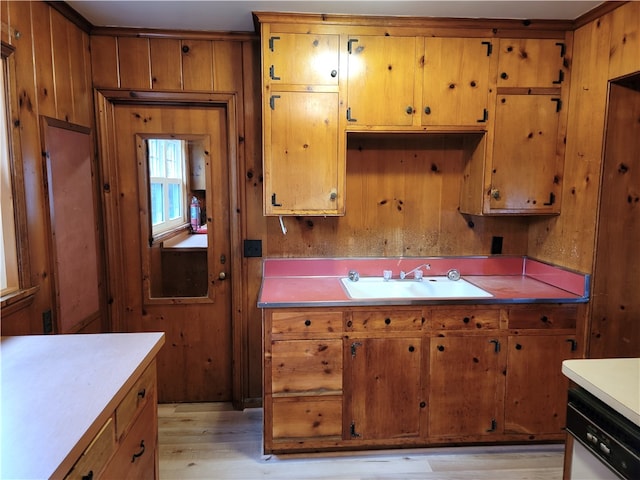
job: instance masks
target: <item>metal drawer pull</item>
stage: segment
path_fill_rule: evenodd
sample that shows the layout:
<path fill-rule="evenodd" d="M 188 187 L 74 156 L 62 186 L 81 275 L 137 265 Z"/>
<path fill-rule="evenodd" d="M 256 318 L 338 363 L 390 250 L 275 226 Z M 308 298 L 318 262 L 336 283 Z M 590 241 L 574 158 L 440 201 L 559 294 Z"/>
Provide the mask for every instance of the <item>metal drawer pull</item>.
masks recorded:
<path fill-rule="evenodd" d="M 140 448 L 141 448 L 140 452 L 138 453 L 133 454 L 131 463 L 134 463 L 136 459 L 137 458 L 141 457 L 144 454 L 145 450 L 144 440 L 141 440 L 140 444 Z"/>

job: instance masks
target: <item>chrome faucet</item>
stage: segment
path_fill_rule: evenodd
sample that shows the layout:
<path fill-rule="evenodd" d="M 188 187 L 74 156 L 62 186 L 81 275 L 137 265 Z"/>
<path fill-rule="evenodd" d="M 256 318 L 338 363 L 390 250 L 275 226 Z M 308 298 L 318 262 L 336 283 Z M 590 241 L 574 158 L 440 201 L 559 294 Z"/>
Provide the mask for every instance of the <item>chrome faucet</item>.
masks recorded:
<path fill-rule="evenodd" d="M 405 279 L 406 276 L 413 274 L 415 280 L 422 280 L 423 273 L 422 268 L 425 267 L 427 271 L 431 269 L 431 265 L 427 263 L 427 264 L 420 265 L 417 267 L 406 273 L 403 271 L 400 272 L 400 279 Z"/>

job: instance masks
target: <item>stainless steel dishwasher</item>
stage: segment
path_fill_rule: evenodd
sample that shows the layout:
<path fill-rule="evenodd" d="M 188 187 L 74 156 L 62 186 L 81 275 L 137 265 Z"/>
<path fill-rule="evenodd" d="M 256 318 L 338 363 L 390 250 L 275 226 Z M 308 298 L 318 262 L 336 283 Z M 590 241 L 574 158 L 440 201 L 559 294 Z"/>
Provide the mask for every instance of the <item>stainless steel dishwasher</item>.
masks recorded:
<path fill-rule="evenodd" d="M 574 438 L 569 480 L 577 480 L 640 479 L 640 427 L 580 387 L 569 389 L 567 413 L 567 430 Z"/>

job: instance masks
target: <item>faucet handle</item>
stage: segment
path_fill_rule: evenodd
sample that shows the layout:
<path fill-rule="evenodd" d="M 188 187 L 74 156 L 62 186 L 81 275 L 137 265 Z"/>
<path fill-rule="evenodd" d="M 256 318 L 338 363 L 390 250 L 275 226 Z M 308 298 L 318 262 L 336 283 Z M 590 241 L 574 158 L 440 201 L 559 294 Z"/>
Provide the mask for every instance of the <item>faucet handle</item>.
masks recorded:
<path fill-rule="evenodd" d="M 383 277 L 384 281 L 387 281 L 391 279 L 392 277 L 392 270 L 383 270 Z"/>
<path fill-rule="evenodd" d="M 348 274 L 349 281 L 350 280 L 355 282 L 359 280 L 360 276 L 358 272 L 354 270 L 350 270 Z"/>

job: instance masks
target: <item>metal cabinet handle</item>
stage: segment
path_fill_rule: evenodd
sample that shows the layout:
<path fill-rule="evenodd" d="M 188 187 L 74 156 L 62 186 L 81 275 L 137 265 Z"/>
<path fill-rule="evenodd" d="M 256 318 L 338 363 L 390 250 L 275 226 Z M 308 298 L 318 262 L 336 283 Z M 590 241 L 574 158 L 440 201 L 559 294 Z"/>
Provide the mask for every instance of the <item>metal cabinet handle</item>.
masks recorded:
<path fill-rule="evenodd" d="M 141 450 L 137 453 L 133 454 L 131 463 L 134 463 L 136 459 L 140 457 L 144 454 L 145 450 L 144 440 L 141 440 L 140 445 Z"/>

